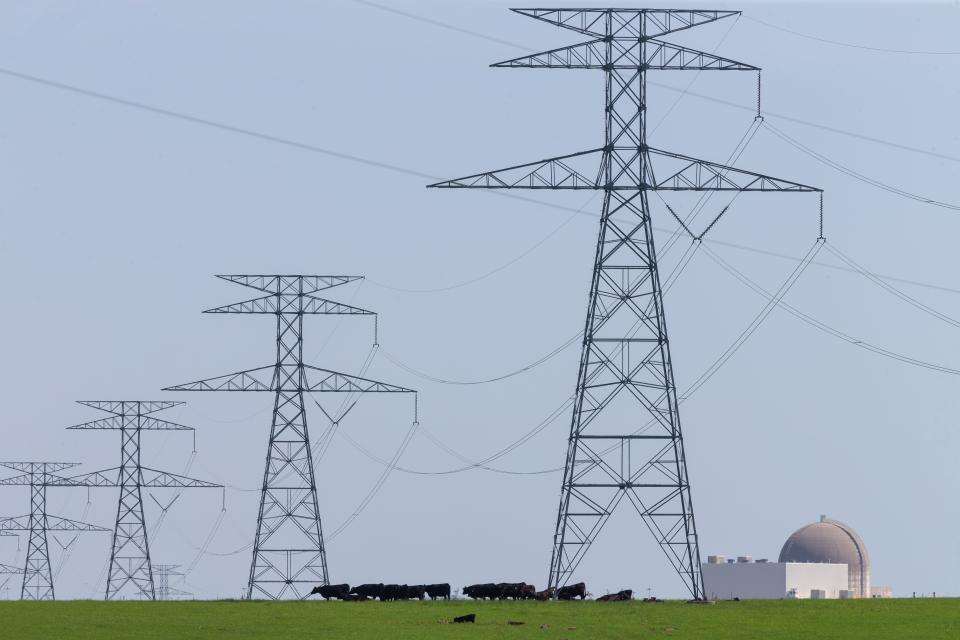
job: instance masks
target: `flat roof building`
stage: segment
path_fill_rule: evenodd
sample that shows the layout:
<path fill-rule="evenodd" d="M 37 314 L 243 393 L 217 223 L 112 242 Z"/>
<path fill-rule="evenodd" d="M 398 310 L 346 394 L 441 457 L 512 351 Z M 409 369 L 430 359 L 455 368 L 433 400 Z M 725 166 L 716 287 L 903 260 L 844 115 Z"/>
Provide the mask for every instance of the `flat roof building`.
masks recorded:
<path fill-rule="evenodd" d="M 702 564 L 705 594 L 710 599 L 743 599 L 818 598 L 837 599 L 848 587 L 848 568 L 846 564 L 819 563 L 802 563 L 738 562 L 714 562 Z"/>
<path fill-rule="evenodd" d="M 870 561 L 863 541 L 850 527 L 841 522 L 821 516 L 819 521 L 801 527 L 790 536 L 782 547 L 778 562 L 772 563 L 762 560 L 753 561 L 752 556 L 739 556 L 735 559 L 722 556 L 708 556 L 708 562 L 702 565 L 705 592 L 708 598 L 716 599 L 739 598 L 813 598 L 818 599 L 882 597 L 880 590 L 872 591 L 870 583 Z M 892 591 L 888 588 L 881 593 L 888 597 Z"/>

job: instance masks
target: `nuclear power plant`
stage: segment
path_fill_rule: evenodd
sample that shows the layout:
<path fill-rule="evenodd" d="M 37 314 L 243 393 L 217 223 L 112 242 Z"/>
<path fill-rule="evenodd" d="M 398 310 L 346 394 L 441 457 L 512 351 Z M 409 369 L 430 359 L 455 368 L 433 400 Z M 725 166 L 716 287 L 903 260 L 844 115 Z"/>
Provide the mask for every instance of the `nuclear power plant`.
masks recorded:
<path fill-rule="evenodd" d="M 819 521 L 803 526 L 790 535 L 782 547 L 777 563 L 744 555 L 729 559 L 721 555 L 708 556 L 708 562 L 702 565 L 706 595 L 711 599 L 744 598 L 777 599 L 783 598 L 810 599 L 844 599 L 878 597 L 892 597 L 892 589 L 887 586 L 871 587 L 869 554 L 861 537 L 848 525 L 821 514 Z"/>

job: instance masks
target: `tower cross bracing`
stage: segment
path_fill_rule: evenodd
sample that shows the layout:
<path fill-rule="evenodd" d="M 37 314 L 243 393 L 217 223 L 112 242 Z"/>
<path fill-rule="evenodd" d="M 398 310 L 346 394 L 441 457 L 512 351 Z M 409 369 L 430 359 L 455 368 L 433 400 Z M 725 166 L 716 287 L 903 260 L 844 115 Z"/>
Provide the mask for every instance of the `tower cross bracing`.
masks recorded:
<path fill-rule="evenodd" d="M 219 278 L 265 293 L 261 297 L 208 310 L 204 313 L 233 313 L 275 315 L 276 319 L 276 361 L 272 365 L 166 388 L 171 391 L 256 391 L 274 393 L 274 402 L 247 592 L 248 598 L 306 598 L 314 585 L 330 583 L 317 494 L 313 456 L 307 424 L 305 393 L 414 393 L 411 389 L 311 366 L 303 362 L 303 320 L 305 315 L 343 315 L 376 317 L 371 311 L 318 297 L 317 292 L 359 280 L 358 276 L 272 275 L 220 275 Z"/>
<path fill-rule="evenodd" d="M 0 479 L 0 485 L 14 486 L 21 485 L 30 487 L 31 508 L 28 515 L 0 519 L 0 534 L 16 531 L 25 531 L 28 535 L 28 543 L 22 583 L 21 600 L 55 600 L 55 591 L 50 559 L 47 532 L 51 531 L 82 532 L 109 531 L 103 527 L 48 514 L 46 503 L 48 486 L 84 486 L 82 482 L 77 482 L 61 476 L 58 472 L 77 466 L 79 463 L 18 461 L 14 462 L 0 462 L 0 466 L 21 472 L 16 476 Z"/>
<path fill-rule="evenodd" d="M 648 146 L 646 135 L 647 75 L 649 71 L 759 71 L 758 67 L 669 43 L 663 36 L 738 15 L 736 11 L 621 9 L 512 9 L 516 13 L 587 36 L 586 42 L 492 64 L 500 68 L 589 69 L 603 73 L 604 144 L 597 148 L 432 184 L 439 188 L 598 190 L 603 197 L 560 500 L 555 527 L 548 582 L 552 588 L 566 585 L 617 507 L 626 502 L 637 512 L 694 599 L 704 599 L 699 546 L 682 432 L 648 197 L 650 191 L 821 192 L 818 188 Z"/>
<path fill-rule="evenodd" d="M 157 599 L 142 492 L 143 488 L 223 488 L 221 485 L 145 467 L 141 462 L 141 436 L 144 431 L 195 431 L 190 427 L 160 419 L 153 414 L 185 403 L 182 402 L 133 400 L 129 401 L 79 401 L 79 404 L 108 413 L 110 417 L 68 427 L 72 430 L 112 430 L 120 432 L 121 448 L 121 463 L 118 467 L 75 476 L 68 479 L 73 484 L 98 487 L 116 487 L 120 488 L 105 595 L 106 600 L 129 597 L 138 597 L 152 600 Z"/>

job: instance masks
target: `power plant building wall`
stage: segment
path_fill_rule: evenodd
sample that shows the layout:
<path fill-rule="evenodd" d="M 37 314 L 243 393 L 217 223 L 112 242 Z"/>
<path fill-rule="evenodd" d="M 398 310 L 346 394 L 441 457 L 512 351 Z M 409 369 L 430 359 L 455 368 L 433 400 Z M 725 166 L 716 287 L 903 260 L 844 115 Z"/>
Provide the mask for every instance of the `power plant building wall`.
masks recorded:
<path fill-rule="evenodd" d="M 702 564 L 705 592 L 709 599 L 777 599 L 791 597 L 802 599 L 812 598 L 814 592 L 824 592 L 815 594 L 822 598 L 835 599 L 840 597 L 840 592 L 848 590 L 848 568 L 846 564 L 741 562 L 715 563 Z"/>

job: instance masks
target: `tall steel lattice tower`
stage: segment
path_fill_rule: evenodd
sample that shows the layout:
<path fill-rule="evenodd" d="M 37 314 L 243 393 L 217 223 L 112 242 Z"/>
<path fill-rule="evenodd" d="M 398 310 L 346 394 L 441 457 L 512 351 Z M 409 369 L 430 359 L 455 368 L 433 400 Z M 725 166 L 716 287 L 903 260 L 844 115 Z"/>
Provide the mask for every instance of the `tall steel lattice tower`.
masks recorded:
<path fill-rule="evenodd" d="M 119 430 L 121 437 L 121 466 L 69 478 L 70 483 L 99 487 L 120 487 L 120 493 L 112 544 L 108 578 L 105 596 L 107 600 L 126 597 L 131 595 L 153 600 L 156 596 L 142 492 L 143 488 L 223 488 L 220 485 L 144 467 L 141 463 L 141 434 L 145 431 L 193 431 L 193 428 L 159 419 L 151 414 L 185 403 L 168 401 L 79 401 L 79 404 L 109 413 L 110 417 L 69 427 L 75 430 Z"/>
<path fill-rule="evenodd" d="M 55 600 L 53 576 L 51 569 L 47 531 L 85 532 L 98 531 L 105 532 L 109 529 L 48 514 L 46 508 L 46 493 L 49 486 L 84 486 L 60 475 L 55 472 L 74 467 L 79 463 L 49 462 L 0 462 L 0 466 L 20 471 L 21 475 L 0 479 L 0 485 L 25 485 L 31 488 L 31 509 L 29 515 L 0 519 L 0 531 L 27 531 L 29 536 L 21 593 L 21 600 Z"/>
<path fill-rule="evenodd" d="M 316 292 L 358 280 L 356 276 L 261 275 L 219 275 L 223 279 L 266 293 L 264 297 L 208 310 L 204 313 L 268 314 L 276 316 L 276 364 L 168 388 L 169 391 L 257 391 L 274 393 L 274 407 L 248 584 L 248 598 L 263 597 L 274 599 L 289 597 L 304 598 L 317 583 L 328 584 L 329 580 L 307 421 L 304 393 L 326 392 L 353 393 L 412 393 L 409 389 L 315 367 L 303 363 L 303 316 L 309 314 L 376 315 L 369 311 L 314 296 Z"/>
<path fill-rule="evenodd" d="M 694 599 L 704 599 L 699 550 L 651 221 L 649 191 L 820 191 L 812 187 L 649 147 L 646 140 L 647 71 L 655 70 L 721 70 L 760 71 L 756 67 L 665 42 L 662 36 L 739 14 L 734 11 L 587 9 L 513 9 L 517 13 L 585 35 L 587 42 L 497 63 L 494 67 L 600 70 L 604 75 L 605 137 L 603 147 L 434 184 L 443 188 L 600 190 L 604 193 L 567 454 L 548 582 L 553 588 L 566 584 L 617 506 L 626 498 L 650 530 Z"/>

